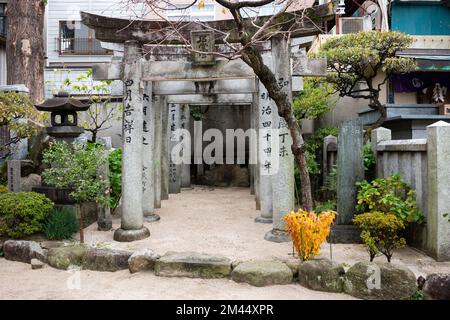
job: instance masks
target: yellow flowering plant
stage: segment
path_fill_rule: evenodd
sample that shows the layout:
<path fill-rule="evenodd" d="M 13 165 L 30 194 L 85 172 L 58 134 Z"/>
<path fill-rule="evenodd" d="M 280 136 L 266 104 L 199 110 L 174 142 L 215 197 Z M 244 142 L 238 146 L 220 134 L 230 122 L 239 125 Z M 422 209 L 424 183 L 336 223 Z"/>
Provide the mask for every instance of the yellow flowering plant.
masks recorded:
<path fill-rule="evenodd" d="M 283 218 L 286 223 L 286 230 L 291 236 L 295 248 L 299 256 L 302 261 L 310 260 L 316 255 L 320 253 L 320 246 L 325 241 L 329 234 L 331 229 L 331 226 L 336 216 L 336 212 L 332 211 L 327 211 L 319 213 L 318 214 L 313 211 L 310 212 L 299 209 L 297 212 L 291 211 Z"/>

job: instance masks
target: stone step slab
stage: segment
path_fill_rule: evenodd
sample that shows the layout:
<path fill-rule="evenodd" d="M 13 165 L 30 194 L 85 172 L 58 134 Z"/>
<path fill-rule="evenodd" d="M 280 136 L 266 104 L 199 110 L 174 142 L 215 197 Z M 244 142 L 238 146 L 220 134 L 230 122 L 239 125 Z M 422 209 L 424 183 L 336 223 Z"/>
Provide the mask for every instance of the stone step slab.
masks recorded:
<path fill-rule="evenodd" d="M 282 285 L 291 283 L 293 279 L 293 274 L 291 269 L 284 263 L 279 261 L 265 260 L 253 260 L 240 263 L 232 270 L 231 278 L 236 282 L 243 282 L 255 286 L 260 287 L 272 285 Z"/>
<path fill-rule="evenodd" d="M 168 252 L 155 262 L 155 273 L 157 276 L 176 277 L 205 278 L 221 278 L 228 277 L 231 272 L 231 260 L 223 256 L 192 252 Z"/>
<path fill-rule="evenodd" d="M 113 249 L 105 248 L 88 248 L 85 255 L 84 254 L 82 265 L 83 269 L 91 270 L 96 271 L 107 271 L 112 272 L 120 270 L 128 269 L 128 261 L 133 252 L 122 250 Z"/>

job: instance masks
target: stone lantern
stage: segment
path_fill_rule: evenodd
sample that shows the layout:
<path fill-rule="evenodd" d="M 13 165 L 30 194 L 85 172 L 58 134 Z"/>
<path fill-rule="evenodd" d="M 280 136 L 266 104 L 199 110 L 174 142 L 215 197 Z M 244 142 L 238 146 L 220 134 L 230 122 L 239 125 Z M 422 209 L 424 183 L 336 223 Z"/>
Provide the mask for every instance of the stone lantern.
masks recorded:
<path fill-rule="evenodd" d="M 55 138 L 63 140 L 70 143 L 77 137 L 84 132 L 84 129 L 78 125 L 78 121 L 77 112 L 81 111 L 85 111 L 90 108 L 90 104 L 85 104 L 78 100 L 71 97 L 68 92 L 61 91 L 51 99 L 46 100 L 41 104 L 35 105 L 36 109 L 42 111 L 51 112 L 51 127 L 46 127 L 47 134 Z"/>

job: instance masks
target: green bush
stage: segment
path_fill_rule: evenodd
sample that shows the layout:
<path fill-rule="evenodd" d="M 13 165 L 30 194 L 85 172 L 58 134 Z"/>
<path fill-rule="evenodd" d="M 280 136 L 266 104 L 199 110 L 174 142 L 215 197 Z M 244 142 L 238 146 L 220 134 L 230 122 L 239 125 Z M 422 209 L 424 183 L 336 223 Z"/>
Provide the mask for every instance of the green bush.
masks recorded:
<path fill-rule="evenodd" d="M 53 209 L 54 205 L 52 201 L 43 195 L 33 192 L 21 192 L 15 193 L 9 192 L 0 194 L 0 235 L 14 238 L 18 238 L 36 233 L 42 231 L 45 221 Z"/>
<path fill-rule="evenodd" d="M 109 171 L 110 169 L 109 178 L 111 191 L 110 196 L 110 206 L 113 211 L 118 207 L 121 197 L 122 190 L 121 189 L 121 184 L 122 162 L 122 149 L 116 149 L 110 153 L 108 157 L 109 165 Z"/>
<path fill-rule="evenodd" d="M 374 212 L 393 213 L 405 223 L 413 222 L 420 223 L 424 221 L 424 216 L 417 207 L 415 199 L 415 193 L 408 184 L 404 182 L 398 173 L 386 178 L 382 178 L 376 179 L 371 182 L 364 181 L 359 183 L 357 183 L 358 189 L 356 210 L 360 212 Z"/>
<path fill-rule="evenodd" d="M 357 215 L 353 218 L 353 222 L 361 228 L 361 238 L 367 247 L 370 257 L 371 262 L 380 253 L 386 256 L 388 262 L 390 262 L 394 249 L 402 247 L 406 245 L 406 242 L 404 238 L 400 236 L 401 231 L 405 229 L 405 225 L 402 219 L 393 214 L 387 214 L 375 211 L 376 212 L 370 212 Z"/>
<path fill-rule="evenodd" d="M 55 209 L 50 215 L 46 221 L 44 228 L 44 233 L 48 240 L 61 240 L 70 238 L 74 233 L 78 231 L 79 225 L 77 218 L 73 211 L 65 208 L 61 209 Z"/>
<path fill-rule="evenodd" d="M 2 185 L 0 185 L 0 193 L 5 193 L 9 192 L 8 188 L 6 186 Z"/>

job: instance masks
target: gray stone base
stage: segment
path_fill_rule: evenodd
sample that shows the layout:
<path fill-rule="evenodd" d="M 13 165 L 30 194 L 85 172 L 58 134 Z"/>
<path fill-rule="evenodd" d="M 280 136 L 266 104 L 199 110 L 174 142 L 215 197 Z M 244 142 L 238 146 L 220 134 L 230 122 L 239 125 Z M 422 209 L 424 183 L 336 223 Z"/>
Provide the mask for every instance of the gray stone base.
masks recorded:
<path fill-rule="evenodd" d="M 150 236 L 150 231 L 145 227 L 142 228 L 137 230 L 131 230 L 117 229 L 114 233 L 114 237 L 113 237 L 115 241 L 124 242 L 130 242 L 144 239 Z"/>
<path fill-rule="evenodd" d="M 265 240 L 278 243 L 287 242 L 293 241 L 292 240 L 288 233 L 284 231 L 273 229 L 271 231 L 267 232 L 264 238 Z"/>
<path fill-rule="evenodd" d="M 188 187 L 181 187 L 181 191 L 185 191 L 194 190 L 194 187 L 190 186 Z"/>
<path fill-rule="evenodd" d="M 273 223 L 273 219 L 271 218 L 265 218 L 261 216 L 260 216 L 256 218 L 255 217 L 255 222 L 258 223 Z"/>
<path fill-rule="evenodd" d="M 150 215 L 144 216 L 144 221 L 147 222 L 155 222 L 160 220 L 160 216 L 156 214 L 152 214 Z"/>
<path fill-rule="evenodd" d="M 332 226 L 328 241 L 331 243 L 362 243 L 360 237 L 361 230 L 356 226 L 354 225 L 335 225 L 333 226 Z"/>

